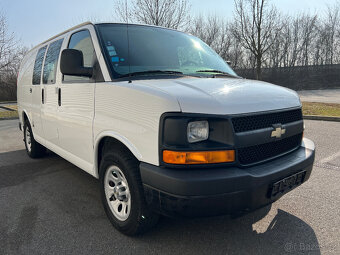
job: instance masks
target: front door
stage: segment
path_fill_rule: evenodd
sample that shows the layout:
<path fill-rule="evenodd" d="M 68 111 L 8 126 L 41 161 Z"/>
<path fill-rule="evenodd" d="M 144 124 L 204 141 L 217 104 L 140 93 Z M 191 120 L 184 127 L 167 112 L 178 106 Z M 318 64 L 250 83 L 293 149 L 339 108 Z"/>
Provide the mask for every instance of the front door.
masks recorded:
<path fill-rule="evenodd" d="M 58 124 L 60 147 L 78 158 L 78 162 L 81 162 L 84 169 L 90 171 L 93 160 L 93 143 L 92 124 L 94 116 L 94 103 L 95 81 L 94 79 L 86 77 L 63 75 L 61 84 L 59 88 L 61 100 L 58 110 L 59 123 Z M 82 29 L 71 35 L 68 44 L 68 48 L 80 50 L 83 54 L 84 62 L 84 67 L 92 67 L 97 60 L 89 29 Z"/>

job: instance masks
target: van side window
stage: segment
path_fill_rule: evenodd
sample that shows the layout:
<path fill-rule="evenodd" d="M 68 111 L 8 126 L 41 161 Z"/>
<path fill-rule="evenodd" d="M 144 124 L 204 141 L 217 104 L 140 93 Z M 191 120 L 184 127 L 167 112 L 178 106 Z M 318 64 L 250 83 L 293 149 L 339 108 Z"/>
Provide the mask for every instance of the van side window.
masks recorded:
<path fill-rule="evenodd" d="M 34 65 L 32 81 L 33 86 L 34 85 L 39 85 L 41 81 L 42 64 L 43 62 L 44 57 L 47 47 L 48 46 L 43 46 L 45 47 L 40 48 L 36 56 L 36 57 Z"/>
<path fill-rule="evenodd" d="M 88 30 L 83 30 L 73 34 L 70 39 L 68 47 L 70 49 L 75 49 L 80 51 L 83 53 L 84 63 L 84 67 L 93 67 L 93 66 L 95 59 L 95 52 L 90 33 Z M 90 81 L 91 79 L 87 77 L 72 76 L 70 75 L 64 75 L 64 76 L 63 80 L 67 82 Z"/>
<path fill-rule="evenodd" d="M 55 83 L 57 64 L 61 47 L 63 40 L 64 39 L 60 39 L 60 40 L 52 42 L 49 46 L 47 52 L 45 59 L 43 75 L 43 83 L 46 84 L 53 84 Z"/>

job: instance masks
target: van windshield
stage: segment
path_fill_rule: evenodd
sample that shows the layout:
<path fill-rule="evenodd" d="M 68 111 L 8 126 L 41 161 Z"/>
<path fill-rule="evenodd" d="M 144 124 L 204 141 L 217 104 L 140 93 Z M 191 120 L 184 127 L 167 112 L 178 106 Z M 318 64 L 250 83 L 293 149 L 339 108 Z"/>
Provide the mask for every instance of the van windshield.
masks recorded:
<path fill-rule="evenodd" d="M 172 74 L 179 74 L 200 76 L 216 74 L 220 75 L 237 76 L 236 74 L 218 54 L 207 45 L 199 39 L 186 33 L 163 28 L 149 26 L 118 24 L 100 24 L 95 26 L 97 26 L 103 50 L 112 72 L 115 79 L 129 75 L 139 75 Z"/>

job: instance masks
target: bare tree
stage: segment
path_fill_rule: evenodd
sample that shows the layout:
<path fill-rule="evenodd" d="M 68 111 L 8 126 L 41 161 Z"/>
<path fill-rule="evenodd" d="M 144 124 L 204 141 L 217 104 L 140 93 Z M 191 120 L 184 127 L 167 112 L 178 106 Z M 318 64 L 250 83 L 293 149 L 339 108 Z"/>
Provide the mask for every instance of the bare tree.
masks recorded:
<path fill-rule="evenodd" d="M 281 14 L 268 4 L 270 0 L 235 0 L 235 11 L 234 20 L 229 21 L 219 16 L 201 14 L 191 19 L 190 27 L 187 31 L 199 37 L 215 50 L 223 59 L 232 61 L 232 65 L 240 75 L 250 78 L 262 79 L 284 85 L 293 84 L 301 89 L 307 83 L 317 83 L 322 79 L 326 79 L 322 73 L 325 69 L 330 74 L 327 78 L 337 80 L 337 66 L 332 67 L 331 65 L 340 64 L 340 1 L 327 8 L 325 15 L 318 16 L 318 13 L 300 13 L 293 16 Z M 330 65 L 326 67 L 318 67 L 321 65 Z M 305 66 L 312 66 L 309 68 L 302 68 Z"/>
<path fill-rule="evenodd" d="M 277 29 L 277 31 L 276 31 L 271 35 L 274 37 L 269 39 L 272 41 L 271 47 L 268 50 L 266 57 L 267 60 L 265 64 L 268 67 L 276 68 L 289 65 L 287 64 L 289 57 L 289 49 L 291 45 L 291 30 L 288 17 L 284 17 L 278 22 L 281 22 L 281 25 L 273 29 Z"/>
<path fill-rule="evenodd" d="M 20 46 L 13 33 L 9 32 L 8 29 L 6 17 L 0 13 L 0 92 L 0 100 L 16 100 L 16 84 L 17 74 L 19 70 L 20 63 L 24 55 L 28 48 L 20 47 Z"/>
<path fill-rule="evenodd" d="M 333 6 L 327 6 L 327 10 L 326 17 L 321 26 L 321 29 L 319 29 L 319 37 L 322 41 L 321 45 L 324 46 L 325 63 L 328 64 L 333 64 L 335 59 L 334 60 L 336 53 L 336 47 L 337 41 L 336 34 L 338 27 L 339 29 L 340 9 L 339 4 L 337 4 Z"/>
<path fill-rule="evenodd" d="M 305 15 L 301 17 L 302 28 L 302 32 L 301 37 L 303 38 L 302 47 L 302 56 L 301 60 L 302 60 L 301 64 L 306 66 L 310 64 L 310 57 L 312 45 L 316 37 L 316 31 L 317 15 L 309 16 L 311 15 Z"/>
<path fill-rule="evenodd" d="M 206 17 L 201 14 L 196 17 L 196 18 L 192 19 L 192 23 L 190 28 L 188 31 L 192 34 L 198 37 L 211 47 L 216 43 L 219 37 L 220 37 L 225 24 L 224 23 L 222 19 L 215 15 L 210 15 L 206 16 Z"/>
<path fill-rule="evenodd" d="M 300 23 L 301 23 L 299 18 L 294 18 L 291 23 L 289 23 L 290 28 L 291 26 L 291 47 L 289 48 L 288 59 L 288 65 L 289 67 L 293 67 L 297 64 L 298 60 L 299 53 L 300 49 L 301 40 L 300 33 L 301 27 Z"/>
<path fill-rule="evenodd" d="M 268 6 L 268 0 L 235 0 L 235 22 L 233 32 L 235 37 L 241 42 L 242 46 L 253 54 L 256 60 L 256 78 L 260 80 L 262 79 L 262 67 L 264 54 L 268 51 L 277 35 L 277 28 L 278 24 L 277 20 L 279 15 L 275 7 L 271 6 Z"/>
<path fill-rule="evenodd" d="M 186 31 L 198 37 L 206 43 L 211 47 L 225 60 L 230 62 L 233 67 L 241 68 L 245 68 L 244 61 L 244 55 L 241 47 L 239 47 L 240 43 L 233 35 L 232 30 L 232 25 L 231 23 L 216 15 L 205 15 L 201 14 L 191 19 L 191 26 Z"/>
<path fill-rule="evenodd" d="M 281 23 L 277 28 L 276 36 L 270 39 L 273 45 L 269 48 L 267 56 L 267 67 L 293 67 L 297 65 L 305 65 L 310 63 L 310 60 L 317 50 L 316 49 L 317 44 L 316 39 L 317 15 L 302 14 L 295 18 L 290 16 L 283 17 L 277 21 Z"/>
<path fill-rule="evenodd" d="M 9 32 L 8 30 L 7 21 L 5 17 L 5 16 L 0 13 L 0 72 L 9 66 L 12 62 L 14 56 L 13 51 L 15 50 L 17 43 L 15 39 L 14 34 Z"/>
<path fill-rule="evenodd" d="M 286 63 L 285 66 L 292 67 L 299 65 L 303 65 L 310 62 L 309 60 L 315 51 L 315 45 L 317 21 L 317 16 L 308 14 L 299 14 L 295 17 L 287 16 L 284 21 L 280 30 L 288 44 L 286 48 L 286 55 L 284 58 Z"/>
<path fill-rule="evenodd" d="M 189 9 L 190 7 L 187 0 L 133 0 L 129 1 L 125 0 L 115 0 L 114 3 L 115 11 L 116 15 L 120 17 L 124 22 L 135 22 L 166 27 L 176 29 L 182 28 L 186 25 L 189 18 Z"/>

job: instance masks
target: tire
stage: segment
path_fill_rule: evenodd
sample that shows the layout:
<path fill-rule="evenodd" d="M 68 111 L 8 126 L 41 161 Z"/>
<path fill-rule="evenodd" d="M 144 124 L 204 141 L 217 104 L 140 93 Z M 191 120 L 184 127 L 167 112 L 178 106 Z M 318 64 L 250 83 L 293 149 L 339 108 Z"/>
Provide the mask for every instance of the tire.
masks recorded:
<path fill-rule="evenodd" d="M 131 236 L 144 233 L 154 226 L 158 221 L 159 215 L 151 211 L 147 206 L 145 200 L 144 193 L 141 181 L 139 169 L 139 163 L 135 157 L 128 151 L 126 149 L 118 148 L 109 144 L 104 146 L 102 158 L 100 166 L 100 185 L 102 202 L 107 216 L 114 227 L 122 233 L 126 235 Z"/>
<path fill-rule="evenodd" d="M 29 124 L 28 120 L 25 120 L 24 125 L 23 131 L 24 133 L 24 141 L 27 154 L 32 158 L 39 158 L 44 156 L 46 152 L 46 148 L 37 142 L 34 138 L 30 123 Z"/>

